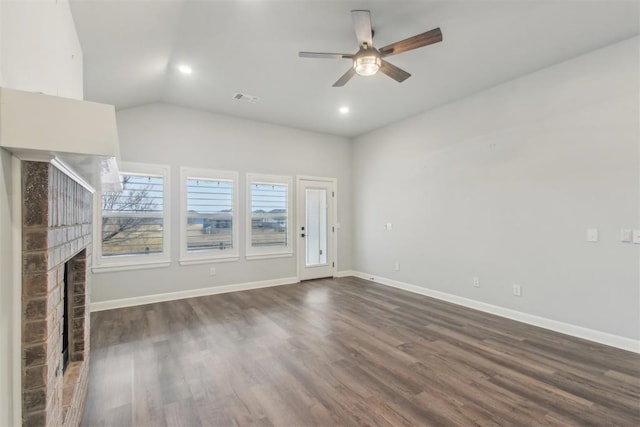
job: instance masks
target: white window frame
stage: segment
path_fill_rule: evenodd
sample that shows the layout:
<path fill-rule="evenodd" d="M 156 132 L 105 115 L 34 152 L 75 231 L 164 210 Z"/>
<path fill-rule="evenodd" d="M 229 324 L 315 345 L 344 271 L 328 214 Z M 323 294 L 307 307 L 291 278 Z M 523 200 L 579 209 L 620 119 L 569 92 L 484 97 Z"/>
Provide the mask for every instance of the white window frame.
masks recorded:
<path fill-rule="evenodd" d="M 168 267 L 171 263 L 170 257 L 171 219 L 171 210 L 170 189 L 171 185 L 170 166 L 164 165 L 127 162 L 119 162 L 120 175 L 134 174 L 162 176 L 164 181 L 163 190 L 163 249 L 161 253 L 133 255 L 110 256 L 106 257 L 102 255 L 102 190 L 97 190 L 94 196 L 94 228 L 93 251 L 93 265 L 92 269 L 94 273 Z"/>
<path fill-rule="evenodd" d="M 294 195 L 293 188 L 293 180 L 291 176 L 271 175 L 267 174 L 247 173 L 246 182 L 246 259 L 250 260 L 274 258 L 289 257 L 293 256 L 293 222 L 294 212 L 292 208 Z M 252 215 L 251 192 L 251 187 L 253 183 L 280 185 L 287 185 L 287 247 L 262 247 L 258 248 L 252 247 Z"/>
<path fill-rule="evenodd" d="M 238 172 L 182 167 L 181 170 L 180 191 L 181 195 L 180 212 L 180 265 L 187 265 L 202 264 L 216 262 L 231 262 L 239 260 L 239 240 L 238 235 L 240 214 L 239 213 Z M 232 189 L 233 193 L 232 204 L 233 215 L 232 228 L 232 236 L 233 248 L 226 250 L 215 249 L 192 252 L 187 251 L 187 223 L 188 217 L 187 208 L 188 204 L 187 179 L 199 179 L 232 181 Z"/>

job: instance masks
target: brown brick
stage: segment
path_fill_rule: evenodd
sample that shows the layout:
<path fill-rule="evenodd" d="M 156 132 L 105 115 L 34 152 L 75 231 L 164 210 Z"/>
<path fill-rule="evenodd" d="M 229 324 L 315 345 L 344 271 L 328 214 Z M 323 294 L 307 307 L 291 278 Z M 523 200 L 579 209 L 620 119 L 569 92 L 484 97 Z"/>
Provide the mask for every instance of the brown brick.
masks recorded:
<path fill-rule="evenodd" d="M 26 347 L 24 347 L 23 356 L 24 366 L 26 367 L 44 364 L 46 360 L 46 344 L 43 342 L 38 344 Z"/>
<path fill-rule="evenodd" d="M 46 385 L 47 375 L 47 365 L 41 365 L 33 367 L 24 369 L 23 376 L 23 389 L 34 389 L 43 387 Z"/>
<path fill-rule="evenodd" d="M 83 316 L 85 312 L 85 307 L 81 305 L 77 306 L 73 306 L 72 311 L 72 315 L 75 319 L 76 318 Z"/>
<path fill-rule="evenodd" d="M 73 305 L 76 306 L 80 305 L 84 306 L 86 300 L 86 296 L 82 294 L 78 294 L 80 295 L 74 295 L 73 298 Z"/>
<path fill-rule="evenodd" d="M 74 318 L 72 324 L 72 328 L 74 332 L 78 331 L 83 333 L 85 329 L 84 327 L 85 323 L 85 319 L 84 317 L 80 317 L 78 318 Z"/>
<path fill-rule="evenodd" d="M 41 427 L 46 425 L 46 415 L 44 410 L 36 412 L 27 414 L 23 416 L 23 427 Z"/>
<path fill-rule="evenodd" d="M 83 341 L 84 339 L 84 331 L 82 330 L 74 330 L 72 333 L 73 342 L 75 343 L 79 343 Z"/>
<path fill-rule="evenodd" d="M 84 253 L 83 255 L 82 252 L 74 259 L 73 264 L 73 270 L 81 273 L 85 271 L 86 267 L 86 259 L 84 259 Z M 82 254 L 83 258 L 79 258 Z"/>
<path fill-rule="evenodd" d="M 23 224 L 25 227 L 37 225 L 47 226 L 48 222 L 48 218 L 49 214 L 47 197 L 48 193 L 49 174 L 48 170 L 49 166 L 48 163 L 40 162 L 23 162 L 22 166 L 23 188 Z"/>
<path fill-rule="evenodd" d="M 45 319 L 47 312 L 47 298 L 39 298 L 35 299 L 31 298 L 27 298 L 23 300 L 23 313 L 24 319 L 28 320 L 32 320 Z"/>
<path fill-rule="evenodd" d="M 43 341 L 47 338 L 47 320 L 38 320 L 40 321 L 23 322 L 23 343 L 37 343 Z"/>
<path fill-rule="evenodd" d="M 74 342 L 72 347 L 72 351 L 75 353 L 76 352 L 82 352 L 84 349 L 84 342 Z"/>
<path fill-rule="evenodd" d="M 23 251 L 34 251 L 38 250 L 42 251 L 47 249 L 48 245 L 47 233 L 47 229 L 43 227 L 33 228 L 26 228 L 26 226 L 23 230 Z"/>
<path fill-rule="evenodd" d="M 73 294 L 76 295 L 81 295 L 85 294 L 86 282 L 83 277 L 83 280 L 79 280 L 74 282 L 73 285 Z M 76 278 L 78 277 L 78 273 L 76 273 Z"/>
<path fill-rule="evenodd" d="M 43 296 L 47 294 L 47 283 L 48 278 L 46 273 L 37 273 L 35 274 L 23 274 L 22 283 L 22 291 L 24 297 L 34 297 Z"/>
<path fill-rule="evenodd" d="M 84 351 L 76 351 L 71 354 L 71 360 L 75 362 L 79 362 L 84 360 Z"/>
<path fill-rule="evenodd" d="M 47 273 L 47 252 L 32 252 L 23 254 L 23 273 L 27 274 L 42 273 Z"/>
<path fill-rule="evenodd" d="M 23 392 L 23 404 L 24 412 L 28 412 L 40 410 L 45 409 L 46 401 L 46 394 L 45 389 L 39 389 L 37 390 L 28 390 Z"/>

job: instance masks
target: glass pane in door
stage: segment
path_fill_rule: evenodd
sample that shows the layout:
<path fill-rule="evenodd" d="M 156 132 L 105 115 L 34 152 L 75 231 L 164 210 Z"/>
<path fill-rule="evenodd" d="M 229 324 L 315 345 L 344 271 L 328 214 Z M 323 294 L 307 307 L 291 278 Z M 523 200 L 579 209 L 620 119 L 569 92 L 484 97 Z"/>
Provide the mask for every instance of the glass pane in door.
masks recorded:
<path fill-rule="evenodd" d="M 305 193 L 306 207 L 306 266 L 323 265 L 327 263 L 327 189 L 306 189 Z"/>

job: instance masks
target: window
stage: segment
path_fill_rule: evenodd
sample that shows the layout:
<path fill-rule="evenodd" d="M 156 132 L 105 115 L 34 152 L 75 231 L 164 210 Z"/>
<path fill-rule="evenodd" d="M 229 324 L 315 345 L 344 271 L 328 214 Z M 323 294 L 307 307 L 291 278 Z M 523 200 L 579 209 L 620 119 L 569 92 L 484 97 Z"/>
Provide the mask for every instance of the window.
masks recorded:
<path fill-rule="evenodd" d="M 203 169 L 181 168 L 181 251 L 180 264 L 185 265 L 221 261 L 234 261 L 238 259 L 238 230 L 236 218 L 238 207 L 237 183 L 239 175 L 235 172 L 216 171 Z"/>
<path fill-rule="evenodd" d="M 96 223 L 95 256 L 94 271 L 103 271 L 142 268 L 154 266 L 169 266 L 168 248 L 169 222 L 167 211 L 169 200 L 168 184 L 169 167 L 121 162 L 120 179 L 122 192 L 96 192 L 99 207 L 96 211 L 97 219 Z"/>
<path fill-rule="evenodd" d="M 292 180 L 288 177 L 268 175 L 248 174 L 247 179 L 248 188 L 247 195 L 248 216 L 247 225 L 247 258 L 251 259 L 275 257 L 292 255 L 291 228 L 291 205 L 290 192 Z"/>

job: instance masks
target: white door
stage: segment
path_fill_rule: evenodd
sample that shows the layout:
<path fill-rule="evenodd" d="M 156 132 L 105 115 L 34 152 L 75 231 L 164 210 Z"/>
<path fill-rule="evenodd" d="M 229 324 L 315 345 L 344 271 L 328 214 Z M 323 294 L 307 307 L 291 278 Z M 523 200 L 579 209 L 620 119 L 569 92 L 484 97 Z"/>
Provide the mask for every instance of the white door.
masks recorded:
<path fill-rule="evenodd" d="M 333 276 L 335 255 L 333 251 L 335 230 L 333 217 L 335 196 L 333 180 L 319 180 L 299 178 L 297 187 L 298 191 L 298 256 L 300 280 L 306 280 Z"/>

